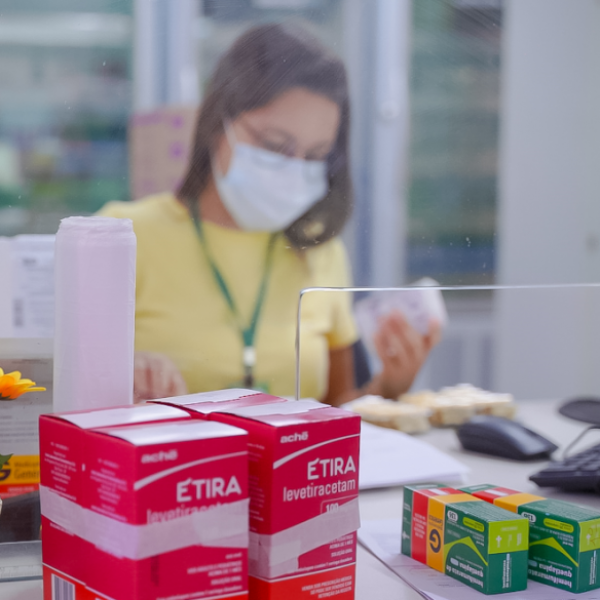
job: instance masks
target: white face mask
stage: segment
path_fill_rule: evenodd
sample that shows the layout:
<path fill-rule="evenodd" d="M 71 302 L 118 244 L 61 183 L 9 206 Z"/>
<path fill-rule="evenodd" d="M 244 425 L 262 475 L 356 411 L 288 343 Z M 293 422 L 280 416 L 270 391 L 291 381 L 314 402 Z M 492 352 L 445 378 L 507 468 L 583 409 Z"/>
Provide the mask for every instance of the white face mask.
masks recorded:
<path fill-rule="evenodd" d="M 284 230 L 326 194 L 328 186 L 327 177 L 327 166 L 325 161 L 310 161 L 289 157 L 244 143 L 229 140 L 233 151 L 227 175 L 223 176 L 213 161 L 213 173 L 217 189 L 221 199 L 229 213 L 240 228 L 251 231 L 268 231 L 272 232 Z"/>

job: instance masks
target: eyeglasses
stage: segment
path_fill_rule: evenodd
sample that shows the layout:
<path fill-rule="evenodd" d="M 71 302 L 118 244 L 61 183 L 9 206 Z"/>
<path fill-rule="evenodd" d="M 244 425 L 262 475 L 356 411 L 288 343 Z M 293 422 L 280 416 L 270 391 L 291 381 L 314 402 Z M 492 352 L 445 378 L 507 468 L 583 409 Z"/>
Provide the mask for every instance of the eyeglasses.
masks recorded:
<path fill-rule="evenodd" d="M 239 120 L 238 122 L 245 131 L 249 134 L 253 141 L 253 144 L 278 156 L 292 158 L 299 158 L 308 161 L 327 161 L 331 154 L 331 152 L 323 156 L 298 156 L 298 150 L 297 143 L 291 140 L 279 141 L 274 141 L 254 127 L 246 120 Z M 277 156 L 273 156 L 273 161 L 277 163 Z"/>

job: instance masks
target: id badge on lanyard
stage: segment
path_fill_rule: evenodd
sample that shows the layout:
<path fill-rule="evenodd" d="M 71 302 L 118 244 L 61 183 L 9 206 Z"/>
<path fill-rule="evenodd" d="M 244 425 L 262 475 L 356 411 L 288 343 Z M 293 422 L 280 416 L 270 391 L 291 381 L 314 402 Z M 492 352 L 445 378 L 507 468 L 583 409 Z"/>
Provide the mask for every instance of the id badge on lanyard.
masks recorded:
<path fill-rule="evenodd" d="M 231 388 L 240 388 L 251 389 L 265 393 L 269 393 L 269 385 L 265 382 L 256 382 L 254 378 L 254 369 L 256 362 L 256 352 L 254 347 L 250 346 L 246 346 L 243 350 L 243 358 L 244 376 L 243 380 L 228 387 Z"/>
<path fill-rule="evenodd" d="M 254 379 L 254 372 L 256 361 L 256 352 L 254 344 L 257 326 L 260 319 L 272 268 L 274 246 L 278 233 L 272 234 L 269 240 L 265 257 L 265 267 L 249 325 L 245 327 L 241 321 L 240 313 L 222 274 L 218 268 L 209 250 L 204 234 L 201 221 L 198 214 L 197 201 L 191 202 L 193 221 L 202 247 L 215 281 L 237 325 L 243 345 L 242 360 L 244 375 L 241 385 L 246 388 L 255 389 L 267 392 L 269 387 L 267 383 L 257 383 Z M 240 387 L 240 381 L 230 387 Z"/>

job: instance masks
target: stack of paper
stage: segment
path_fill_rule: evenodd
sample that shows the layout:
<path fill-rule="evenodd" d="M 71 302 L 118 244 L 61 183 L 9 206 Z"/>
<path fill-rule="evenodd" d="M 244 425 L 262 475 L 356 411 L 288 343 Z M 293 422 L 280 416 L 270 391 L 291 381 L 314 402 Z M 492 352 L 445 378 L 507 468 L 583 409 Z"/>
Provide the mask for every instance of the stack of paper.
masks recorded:
<path fill-rule="evenodd" d="M 394 430 L 379 427 L 362 422 L 359 485 L 361 489 L 365 489 L 395 486 L 430 481 L 456 482 L 463 481 L 469 470 L 465 465 L 434 447 L 418 439 Z"/>

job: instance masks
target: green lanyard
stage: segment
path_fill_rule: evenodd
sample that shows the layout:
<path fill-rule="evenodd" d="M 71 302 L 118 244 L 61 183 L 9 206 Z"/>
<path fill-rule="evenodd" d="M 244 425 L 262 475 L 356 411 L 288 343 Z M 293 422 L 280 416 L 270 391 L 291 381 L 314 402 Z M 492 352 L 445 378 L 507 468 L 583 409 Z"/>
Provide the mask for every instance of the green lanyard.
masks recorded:
<path fill-rule="evenodd" d="M 242 359 L 244 370 L 244 385 L 249 388 L 254 388 L 254 368 L 256 363 L 255 336 L 265 298 L 272 267 L 274 246 L 278 234 L 272 234 L 269 240 L 265 258 L 265 266 L 262 279 L 249 325 L 244 327 L 239 311 L 228 287 L 210 252 L 204 233 L 202 223 L 198 213 L 197 201 L 192 203 L 192 217 L 201 244 L 215 281 L 225 300 L 236 322 L 244 345 Z"/>

